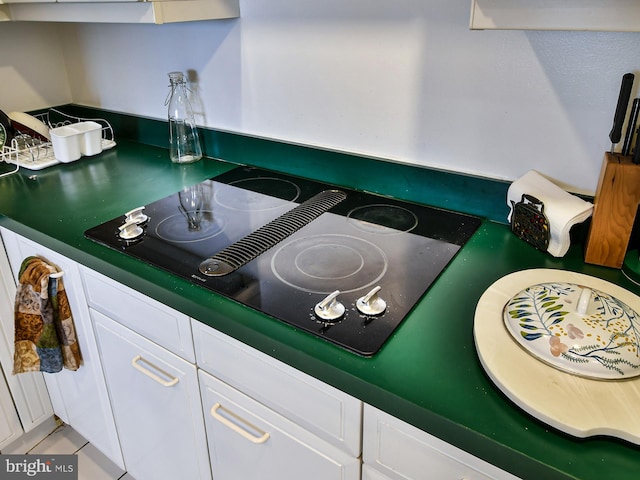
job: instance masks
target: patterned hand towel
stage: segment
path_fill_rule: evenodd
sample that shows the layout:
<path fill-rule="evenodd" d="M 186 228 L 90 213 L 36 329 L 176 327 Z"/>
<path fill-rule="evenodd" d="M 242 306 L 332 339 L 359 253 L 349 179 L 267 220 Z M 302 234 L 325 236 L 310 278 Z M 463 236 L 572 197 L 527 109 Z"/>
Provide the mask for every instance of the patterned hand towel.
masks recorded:
<path fill-rule="evenodd" d="M 58 270 L 40 257 L 28 257 L 21 264 L 15 304 L 15 346 L 13 374 L 37 371 L 52 373 L 60 372 L 64 368 L 76 371 L 83 362 L 77 339 L 71 311 L 61 278 L 49 277 Z"/>

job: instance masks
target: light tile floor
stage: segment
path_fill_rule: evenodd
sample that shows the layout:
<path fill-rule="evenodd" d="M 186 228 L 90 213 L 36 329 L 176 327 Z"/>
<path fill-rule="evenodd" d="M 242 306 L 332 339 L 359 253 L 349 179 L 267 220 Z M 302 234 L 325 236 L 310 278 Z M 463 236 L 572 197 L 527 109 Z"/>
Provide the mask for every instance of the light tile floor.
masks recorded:
<path fill-rule="evenodd" d="M 53 432 L 46 438 L 29 451 L 30 454 L 77 454 L 78 458 L 78 480 L 136 480 L 117 466 L 102 454 L 73 429 L 66 425 L 62 425 Z"/>

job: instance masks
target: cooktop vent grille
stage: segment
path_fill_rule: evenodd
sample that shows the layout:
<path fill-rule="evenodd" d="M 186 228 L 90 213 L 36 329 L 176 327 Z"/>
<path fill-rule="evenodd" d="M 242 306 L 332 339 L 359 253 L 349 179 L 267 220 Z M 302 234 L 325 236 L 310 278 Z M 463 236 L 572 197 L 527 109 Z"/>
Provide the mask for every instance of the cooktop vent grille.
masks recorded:
<path fill-rule="evenodd" d="M 236 270 L 276 245 L 302 228 L 344 200 L 348 196 L 341 190 L 325 190 L 248 235 L 202 262 L 199 267 L 200 272 L 208 276 L 223 276 Z"/>

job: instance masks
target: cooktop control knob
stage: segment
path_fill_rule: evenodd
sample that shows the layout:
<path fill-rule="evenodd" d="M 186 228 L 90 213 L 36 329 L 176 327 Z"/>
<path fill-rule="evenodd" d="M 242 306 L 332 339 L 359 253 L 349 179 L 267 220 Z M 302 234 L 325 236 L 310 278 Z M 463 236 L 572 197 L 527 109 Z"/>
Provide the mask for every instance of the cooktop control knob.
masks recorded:
<path fill-rule="evenodd" d="M 368 315 L 379 315 L 383 313 L 386 309 L 386 303 L 383 299 L 378 296 L 378 292 L 381 290 L 381 286 L 377 286 L 366 295 L 358 299 L 356 303 L 356 307 L 361 314 Z"/>
<path fill-rule="evenodd" d="M 315 314 L 322 320 L 329 321 L 336 320 L 343 316 L 345 312 L 345 308 L 343 304 L 338 301 L 336 297 L 340 294 L 340 290 L 336 290 L 316 305 L 314 309 Z"/>
<path fill-rule="evenodd" d="M 142 206 L 134 209 L 130 211 L 125 214 L 125 224 L 130 222 L 134 222 L 138 224 L 142 224 L 148 220 L 148 216 L 142 212 L 146 207 Z"/>
<path fill-rule="evenodd" d="M 120 232 L 119 233 L 120 238 L 127 240 L 132 240 L 137 238 L 143 234 L 143 229 L 134 221 L 129 221 L 119 227 Z"/>

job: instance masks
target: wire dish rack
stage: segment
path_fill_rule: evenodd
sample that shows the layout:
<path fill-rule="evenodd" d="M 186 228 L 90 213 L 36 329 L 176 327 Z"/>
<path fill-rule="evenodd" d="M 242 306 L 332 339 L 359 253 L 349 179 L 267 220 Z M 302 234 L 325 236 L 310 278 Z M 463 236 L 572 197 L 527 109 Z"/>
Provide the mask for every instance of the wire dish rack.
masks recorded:
<path fill-rule="evenodd" d="M 55 156 L 51 142 L 46 142 L 25 134 L 19 133 L 12 138 L 10 145 L 5 145 L 0 152 L 0 161 L 15 165 L 14 169 L 0 175 L 0 177 L 12 174 L 18 171 L 20 167 L 30 170 L 40 170 L 61 163 Z M 92 121 L 102 125 L 102 150 L 113 148 L 116 144 L 112 127 L 107 120 L 96 118 L 82 118 L 66 114 L 54 108 L 51 108 L 45 112 L 33 115 L 50 129 L 85 121 Z"/>

